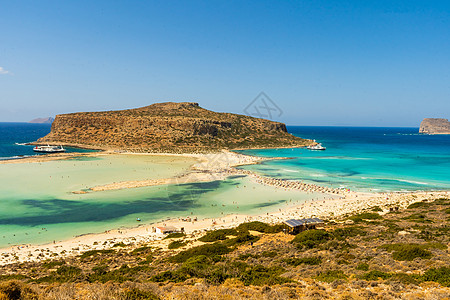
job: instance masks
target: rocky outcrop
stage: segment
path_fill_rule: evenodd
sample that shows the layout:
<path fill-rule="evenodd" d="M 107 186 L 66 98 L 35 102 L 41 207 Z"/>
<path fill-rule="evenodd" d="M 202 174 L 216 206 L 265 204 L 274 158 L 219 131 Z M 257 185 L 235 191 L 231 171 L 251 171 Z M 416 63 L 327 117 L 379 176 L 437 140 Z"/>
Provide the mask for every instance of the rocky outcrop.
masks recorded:
<path fill-rule="evenodd" d="M 28 122 L 30 123 L 34 123 L 47 124 L 51 124 L 54 120 L 54 118 L 50 117 L 46 117 L 48 118 L 37 118 L 30 121 Z"/>
<path fill-rule="evenodd" d="M 134 151 L 139 152 L 202 152 L 220 149 L 235 149 L 277 147 L 289 147 L 310 145 L 311 141 L 302 139 L 287 133 L 285 124 L 236 114 L 213 112 L 200 107 L 197 103 L 186 102 L 182 103 L 167 102 L 155 104 L 141 108 L 117 111 L 93 112 L 85 112 L 57 115 L 53 124 L 50 134 L 38 140 L 38 143 L 53 143 L 101 149 Z"/>
<path fill-rule="evenodd" d="M 450 134 L 450 123 L 447 119 L 437 118 L 425 118 L 421 123 L 419 131 L 419 133 L 430 134 Z"/>

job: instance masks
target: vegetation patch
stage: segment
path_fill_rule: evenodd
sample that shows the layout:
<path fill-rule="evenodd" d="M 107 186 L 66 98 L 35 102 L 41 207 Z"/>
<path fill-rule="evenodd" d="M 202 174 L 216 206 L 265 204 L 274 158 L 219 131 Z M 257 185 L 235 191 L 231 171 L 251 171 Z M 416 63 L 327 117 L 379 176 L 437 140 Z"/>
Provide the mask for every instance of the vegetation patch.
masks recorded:
<path fill-rule="evenodd" d="M 393 251 L 392 255 L 395 260 L 404 261 L 411 261 L 417 258 L 427 259 L 431 258 L 432 254 L 430 251 L 426 250 L 427 246 L 426 245 L 412 244 L 387 244 L 379 247 L 388 251 Z"/>
<path fill-rule="evenodd" d="M 370 281 L 376 281 L 380 279 L 385 280 L 393 276 L 392 275 L 392 274 L 376 270 L 371 270 L 373 271 L 368 272 L 361 276 L 362 279 Z"/>
<path fill-rule="evenodd" d="M 238 234 L 237 230 L 233 229 L 218 229 L 220 230 L 216 230 L 207 232 L 207 234 L 197 240 L 204 242 L 214 242 L 222 240 L 226 240 L 229 236 L 237 236 Z"/>
<path fill-rule="evenodd" d="M 147 246 L 144 246 L 137 248 L 132 251 L 131 254 L 134 255 L 139 255 L 143 253 L 147 253 L 152 251 L 151 248 L 153 247 Z"/>
<path fill-rule="evenodd" d="M 424 281 L 432 281 L 437 282 L 444 286 L 449 287 L 450 287 L 450 267 L 442 267 L 438 268 L 433 268 L 429 269 L 423 274 L 422 279 Z"/>
<path fill-rule="evenodd" d="M 364 271 L 368 271 L 369 269 L 369 264 L 365 263 L 359 263 L 356 268 L 358 270 Z"/>
<path fill-rule="evenodd" d="M 369 212 L 365 212 L 363 213 L 362 213 L 349 217 L 349 220 L 351 220 L 356 223 L 366 222 L 368 219 L 369 221 L 382 219 L 382 217 L 377 213 Z"/>
<path fill-rule="evenodd" d="M 274 250 L 275 251 L 263 251 L 261 254 L 262 257 L 273 258 L 277 256 L 278 254 L 278 252 Z"/>
<path fill-rule="evenodd" d="M 259 240 L 260 238 L 256 236 L 254 236 L 248 233 L 243 233 L 245 234 L 240 234 L 235 238 L 229 239 L 222 242 L 223 244 L 229 247 L 234 247 L 247 243 L 253 243 Z"/>
<path fill-rule="evenodd" d="M 120 283 L 133 280 L 134 275 L 141 273 L 146 273 L 152 270 L 154 268 L 142 266 L 131 267 L 131 268 L 126 265 L 122 265 L 119 269 L 111 270 L 113 271 L 108 271 L 108 267 L 103 265 L 99 265 L 92 269 L 93 273 L 89 274 L 87 281 L 91 282 L 98 282 L 105 283 L 109 281 L 119 282 Z"/>
<path fill-rule="evenodd" d="M 109 254 L 115 252 L 115 251 L 110 249 L 108 250 L 91 250 L 87 251 L 80 255 L 80 258 L 83 259 L 88 258 L 92 256 L 95 256 L 99 254 Z"/>
<path fill-rule="evenodd" d="M 242 233 L 250 231 L 255 231 L 263 233 L 275 233 L 282 232 L 285 226 L 281 225 L 271 225 L 258 221 L 252 221 L 254 222 L 243 223 L 239 225 L 236 229 L 237 231 Z"/>
<path fill-rule="evenodd" d="M 152 292 L 150 291 L 145 291 L 140 289 L 134 288 L 130 289 L 125 290 L 122 295 L 123 299 L 127 300 L 144 299 L 152 300 L 156 300 L 160 299 L 159 297 Z"/>
<path fill-rule="evenodd" d="M 366 231 L 363 230 L 362 227 L 358 226 L 347 226 L 349 227 L 339 228 L 335 229 L 332 233 L 333 237 L 339 240 L 344 240 L 349 237 L 354 237 L 359 235 L 362 236 L 366 235 Z"/>
<path fill-rule="evenodd" d="M 191 248 L 187 250 L 181 252 L 169 258 L 169 262 L 181 263 L 187 261 L 189 258 L 200 255 L 210 256 L 219 255 L 223 255 L 228 253 L 232 250 L 225 245 L 219 242 L 211 244 L 207 244 Z"/>
<path fill-rule="evenodd" d="M 426 208 L 430 207 L 431 203 L 425 202 L 416 202 L 411 204 L 406 208 L 409 209 Z"/>
<path fill-rule="evenodd" d="M 269 286 L 273 285 L 286 283 L 291 281 L 290 279 L 279 276 L 286 271 L 282 268 L 277 266 L 275 267 L 267 267 L 260 265 L 256 265 L 256 266 L 248 268 L 238 277 L 245 285 L 269 285 Z"/>
<path fill-rule="evenodd" d="M 318 265 L 322 263 L 322 258 L 319 256 L 316 256 L 314 257 L 293 258 L 287 258 L 282 261 L 286 262 L 288 265 L 297 266 L 302 264 L 311 265 Z"/>
<path fill-rule="evenodd" d="M 177 249 L 182 247 L 188 244 L 188 242 L 178 241 L 172 241 L 172 242 L 168 244 L 168 249 Z"/>
<path fill-rule="evenodd" d="M 330 283 L 336 280 L 343 280 L 347 279 L 348 276 L 341 270 L 327 270 L 327 271 L 319 273 L 315 278 L 320 281 Z"/>
<path fill-rule="evenodd" d="M 173 232 L 175 233 L 171 233 L 164 237 L 164 239 L 179 238 L 187 236 L 184 234 L 186 233 L 180 232 Z"/>
<path fill-rule="evenodd" d="M 428 219 L 427 218 L 426 214 L 420 213 L 415 213 L 403 218 L 404 220 L 408 220 L 413 222 L 424 223 L 432 223 L 432 221 Z"/>
<path fill-rule="evenodd" d="M 321 230 L 313 229 L 314 230 L 310 230 L 304 231 L 296 235 L 292 242 L 301 246 L 309 249 L 314 248 L 323 243 L 331 239 L 332 236 L 326 231 L 325 230 Z"/>

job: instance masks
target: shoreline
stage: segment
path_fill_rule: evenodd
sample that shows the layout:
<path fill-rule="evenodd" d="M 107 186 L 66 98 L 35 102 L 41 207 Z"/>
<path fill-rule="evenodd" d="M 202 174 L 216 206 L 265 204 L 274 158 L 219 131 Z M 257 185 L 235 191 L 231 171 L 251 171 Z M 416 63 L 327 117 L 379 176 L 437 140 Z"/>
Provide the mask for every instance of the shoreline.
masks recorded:
<path fill-rule="evenodd" d="M 331 198 L 323 200 L 310 199 L 300 204 L 295 204 L 276 211 L 259 214 L 231 214 L 222 216 L 218 218 L 208 218 L 198 219 L 194 216 L 168 218 L 155 223 L 143 224 L 136 227 L 122 227 L 113 229 L 100 233 L 87 233 L 64 240 L 38 245 L 27 244 L 23 245 L 16 245 L 0 249 L 0 266 L 16 263 L 40 261 L 54 259 L 63 259 L 67 257 L 73 257 L 90 250 L 104 250 L 114 248 L 115 245 L 121 245 L 133 249 L 143 245 L 166 248 L 167 240 L 162 239 L 166 236 L 155 232 L 155 227 L 167 227 L 172 226 L 178 229 L 184 228 L 184 231 L 188 236 L 198 238 L 206 232 L 212 230 L 235 227 L 244 222 L 259 221 L 271 224 L 276 224 L 288 219 L 316 217 L 331 221 L 344 222 L 343 218 L 348 215 L 359 213 L 373 207 L 378 206 L 383 210 L 383 214 L 389 212 L 390 208 L 405 208 L 412 203 L 450 196 L 450 192 L 446 191 L 435 192 L 383 193 L 379 194 L 352 192 L 342 198 Z"/>
<path fill-rule="evenodd" d="M 449 197 L 449 191 L 436 191 L 376 193 L 353 192 L 328 188 L 312 184 L 305 184 L 299 181 L 280 179 L 262 176 L 250 171 L 235 168 L 239 166 L 259 163 L 263 161 L 283 158 L 260 157 L 227 151 L 205 154 L 145 153 L 133 153 L 129 152 L 121 153 L 105 151 L 90 153 L 67 153 L 55 155 L 41 155 L 38 159 L 34 157 L 28 161 L 19 158 L 18 163 L 33 162 L 43 162 L 83 156 L 128 155 L 175 156 L 196 158 L 197 161 L 186 174 L 173 178 L 120 182 L 90 188 L 99 191 L 114 189 L 132 188 L 160 184 L 178 184 L 199 181 L 222 180 L 229 176 L 238 175 L 248 176 L 249 179 L 258 184 L 273 186 L 277 189 L 294 189 L 304 193 L 311 193 L 318 192 L 329 198 L 323 200 L 309 199 L 299 204 L 287 203 L 287 207 L 280 208 L 276 211 L 267 212 L 263 214 L 234 214 L 224 215 L 218 218 L 205 218 L 195 221 L 193 216 L 186 217 L 185 221 L 180 217 L 175 217 L 127 228 L 123 227 L 116 228 L 99 233 L 88 233 L 52 243 L 36 244 L 14 245 L 0 249 L 0 266 L 19 262 L 36 261 L 74 256 L 86 251 L 108 249 L 119 243 L 137 246 L 148 243 L 159 244 L 164 236 L 154 232 L 157 226 L 173 226 L 179 229 L 183 228 L 187 234 L 197 236 L 208 230 L 233 227 L 248 221 L 260 221 L 273 224 L 292 218 L 302 218 L 317 217 L 327 219 L 341 218 L 345 215 L 359 212 L 374 206 L 379 206 L 384 210 L 389 212 L 389 207 L 396 206 L 405 207 L 411 203 L 434 197 Z"/>

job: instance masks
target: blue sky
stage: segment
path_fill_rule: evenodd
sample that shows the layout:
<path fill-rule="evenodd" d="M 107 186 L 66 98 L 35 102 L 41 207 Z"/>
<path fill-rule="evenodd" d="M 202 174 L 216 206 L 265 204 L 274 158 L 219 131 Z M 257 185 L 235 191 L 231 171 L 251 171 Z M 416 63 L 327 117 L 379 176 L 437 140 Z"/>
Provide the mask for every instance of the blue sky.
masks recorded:
<path fill-rule="evenodd" d="M 138 107 L 164 101 L 194 101 L 211 110 L 243 113 L 246 106 L 263 90 L 284 113 L 273 118 L 291 125 L 418 126 L 423 117 L 450 117 L 450 1 L 176 1 L 0 1 L 0 121 L 27 121 L 34 118 L 79 111 L 111 110 Z"/>

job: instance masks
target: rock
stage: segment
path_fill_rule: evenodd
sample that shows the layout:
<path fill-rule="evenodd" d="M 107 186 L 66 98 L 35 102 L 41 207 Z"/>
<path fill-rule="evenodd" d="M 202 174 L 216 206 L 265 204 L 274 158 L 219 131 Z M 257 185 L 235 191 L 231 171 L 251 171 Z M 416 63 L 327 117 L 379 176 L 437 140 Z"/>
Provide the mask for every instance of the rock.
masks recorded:
<path fill-rule="evenodd" d="M 184 102 L 180 103 L 169 102 L 165 103 L 158 103 L 141 108 L 117 111 L 93 112 L 85 112 L 57 115 L 53 123 L 51 131 L 47 136 L 39 139 L 37 143 L 54 143 L 64 145 L 70 145 L 109 150 L 123 150 L 137 152 L 208 152 L 220 149 L 234 149 L 280 147 L 292 147 L 309 145 L 312 141 L 299 138 L 288 133 L 285 124 L 268 120 L 228 113 L 221 113 L 210 111 L 200 107 L 197 103 Z"/>
<path fill-rule="evenodd" d="M 406 235 L 410 234 L 410 232 L 404 231 L 400 231 L 399 230 L 398 235 Z"/>
<path fill-rule="evenodd" d="M 447 119 L 433 118 L 425 118 L 421 123 L 419 131 L 419 133 L 432 134 L 450 134 L 450 123 Z"/>

